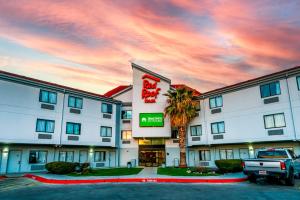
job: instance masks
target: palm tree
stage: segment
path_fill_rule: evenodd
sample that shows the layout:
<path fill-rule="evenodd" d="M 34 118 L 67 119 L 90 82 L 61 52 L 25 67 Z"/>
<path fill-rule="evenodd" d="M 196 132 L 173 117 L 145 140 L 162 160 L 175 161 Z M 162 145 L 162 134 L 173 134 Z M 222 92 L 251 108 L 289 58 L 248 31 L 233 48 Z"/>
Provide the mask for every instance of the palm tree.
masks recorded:
<path fill-rule="evenodd" d="M 165 94 L 163 95 L 167 96 L 167 105 L 164 112 L 165 112 L 165 116 L 169 116 L 171 124 L 171 126 L 177 128 L 179 132 L 179 137 L 180 157 L 180 163 L 179 168 L 183 168 L 187 167 L 186 158 L 186 132 L 188 124 L 191 122 L 196 115 L 197 109 L 197 102 L 194 95 L 193 96 L 193 91 L 184 87 L 183 88 L 179 88 L 175 90 L 170 90 Z"/>

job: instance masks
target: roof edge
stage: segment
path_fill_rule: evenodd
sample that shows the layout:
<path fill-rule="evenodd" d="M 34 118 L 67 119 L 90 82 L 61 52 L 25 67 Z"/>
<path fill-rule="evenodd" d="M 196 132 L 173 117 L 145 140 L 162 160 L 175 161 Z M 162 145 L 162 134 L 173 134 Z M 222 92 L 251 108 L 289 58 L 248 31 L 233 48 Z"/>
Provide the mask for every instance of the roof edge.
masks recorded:
<path fill-rule="evenodd" d="M 154 72 L 143 67 L 132 62 L 131 64 L 133 69 L 134 68 L 135 68 L 146 73 L 150 74 L 163 80 L 169 83 L 170 84 L 171 84 L 171 80 L 170 79 L 163 76 Z"/>

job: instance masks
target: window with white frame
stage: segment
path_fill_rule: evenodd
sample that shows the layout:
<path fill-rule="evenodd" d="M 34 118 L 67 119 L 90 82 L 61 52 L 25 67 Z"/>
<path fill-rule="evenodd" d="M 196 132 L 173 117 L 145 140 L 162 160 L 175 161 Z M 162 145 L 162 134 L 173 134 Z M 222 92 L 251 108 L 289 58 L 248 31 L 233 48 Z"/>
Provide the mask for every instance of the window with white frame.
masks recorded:
<path fill-rule="evenodd" d="M 39 151 L 33 150 L 29 152 L 29 164 L 46 164 L 47 160 L 47 151 Z"/>
<path fill-rule="evenodd" d="M 211 133 L 214 134 L 220 134 L 225 133 L 225 125 L 224 121 L 220 122 L 211 123 Z"/>
<path fill-rule="evenodd" d="M 209 99 L 210 110 L 211 109 L 221 107 L 223 106 L 223 100 L 222 96 L 215 96 L 217 97 L 213 97 Z"/>
<path fill-rule="evenodd" d="M 59 161 L 66 162 L 73 162 L 74 160 L 74 152 L 72 151 L 60 151 L 59 154 Z"/>
<path fill-rule="evenodd" d="M 112 137 L 112 127 L 102 126 L 101 127 L 100 132 L 100 136 L 103 137 Z"/>
<path fill-rule="evenodd" d="M 234 159 L 233 152 L 233 150 L 231 149 L 221 149 L 220 152 L 220 158 L 221 160 Z"/>
<path fill-rule="evenodd" d="M 284 113 L 277 113 L 279 114 L 264 115 L 264 117 L 265 129 L 278 128 L 284 127 L 286 126 Z"/>
<path fill-rule="evenodd" d="M 130 130 L 123 130 L 121 136 L 122 136 L 122 140 L 128 140 L 132 139 L 132 131 Z"/>
<path fill-rule="evenodd" d="M 57 94 L 56 92 L 52 92 L 44 90 L 40 90 L 39 99 L 40 102 L 51 104 L 56 104 L 57 102 Z"/>
<path fill-rule="evenodd" d="M 69 96 L 68 101 L 68 107 L 79 109 L 82 109 L 83 105 L 83 99 L 79 97 Z"/>
<path fill-rule="evenodd" d="M 102 162 L 106 161 L 106 152 L 104 151 L 95 151 L 94 154 L 94 162 Z"/>
<path fill-rule="evenodd" d="M 201 125 L 197 125 L 195 126 L 190 126 L 191 136 L 201 136 L 202 134 L 202 126 Z"/>
<path fill-rule="evenodd" d="M 199 161 L 210 161 L 211 159 L 210 150 L 200 150 L 199 153 Z"/>
<path fill-rule="evenodd" d="M 37 118 L 36 127 L 36 132 L 52 133 L 54 133 L 55 126 L 55 122 L 54 120 L 38 119 Z"/>

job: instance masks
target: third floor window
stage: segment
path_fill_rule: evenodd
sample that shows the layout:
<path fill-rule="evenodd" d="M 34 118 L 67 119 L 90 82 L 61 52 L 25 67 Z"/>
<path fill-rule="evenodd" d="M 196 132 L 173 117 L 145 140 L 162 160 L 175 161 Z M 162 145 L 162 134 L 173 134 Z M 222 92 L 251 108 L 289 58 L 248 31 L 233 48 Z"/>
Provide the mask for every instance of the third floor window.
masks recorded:
<path fill-rule="evenodd" d="M 223 106 L 223 101 L 222 96 L 216 96 L 218 97 L 213 97 L 209 99 L 210 110 L 211 109 L 221 107 Z"/>
<path fill-rule="evenodd" d="M 69 95 L 68 102 L 68 107 L 80 109 L 82 109 L 83 103 L 83 99 L 78 97 L 70 96 Z"/>
<path fill-rule="evenodd" d="M 122 119 L 132 119 L 132 111 L 130 110 L 123 110 L 122 113 Z"/>
<path fill-rule="evenodd" d="M 39 101 L 44 103 L 55 104 L 57 103 L 57 94 L 56 92 L 52 92 L 44 90 L 40 90 Z"/>
<path fill-rule="evenodd" d="M 101 108 L 101 112 L 104 113 L 112 114 L 113 110 L 112 108 L 112 104 L 102 103 Z"/>
<path fill-rule="evenodd" d="M 277 80 L 277 82 L 273 82 L 268 84 L 265 84 L 260 86 L 261 98 L 264 98 L 272 96 L 279 95 L 281 94 L 280 84 Z"/>

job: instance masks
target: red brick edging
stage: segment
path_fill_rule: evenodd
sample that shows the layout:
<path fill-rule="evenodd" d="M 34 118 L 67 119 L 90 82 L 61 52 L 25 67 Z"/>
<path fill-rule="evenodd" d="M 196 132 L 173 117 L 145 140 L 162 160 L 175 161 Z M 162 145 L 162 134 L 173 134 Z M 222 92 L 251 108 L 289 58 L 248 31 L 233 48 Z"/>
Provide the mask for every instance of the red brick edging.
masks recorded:
<path fill-rule="evenodd" d="M 229 178 L 223 179 L 202 179 L 180 178 L 116 178 L 98 179 L 76 180 L 65 180 L 49 179 L 34 175 L 30 174 L 27 174 L 23 176 L 43 183 L 54 184 L 82 184 L 103 183 L 143 183 L 147 182 L 166 183 L 234 183 L 243 182 L 247 180 L 247 178 L 233 178 L 227 179 Z"/>
<path fill-rule="evenodd" d="M 0 174 L 0 180 L 6 178 L 6 176 L 1 176 Z"/>

